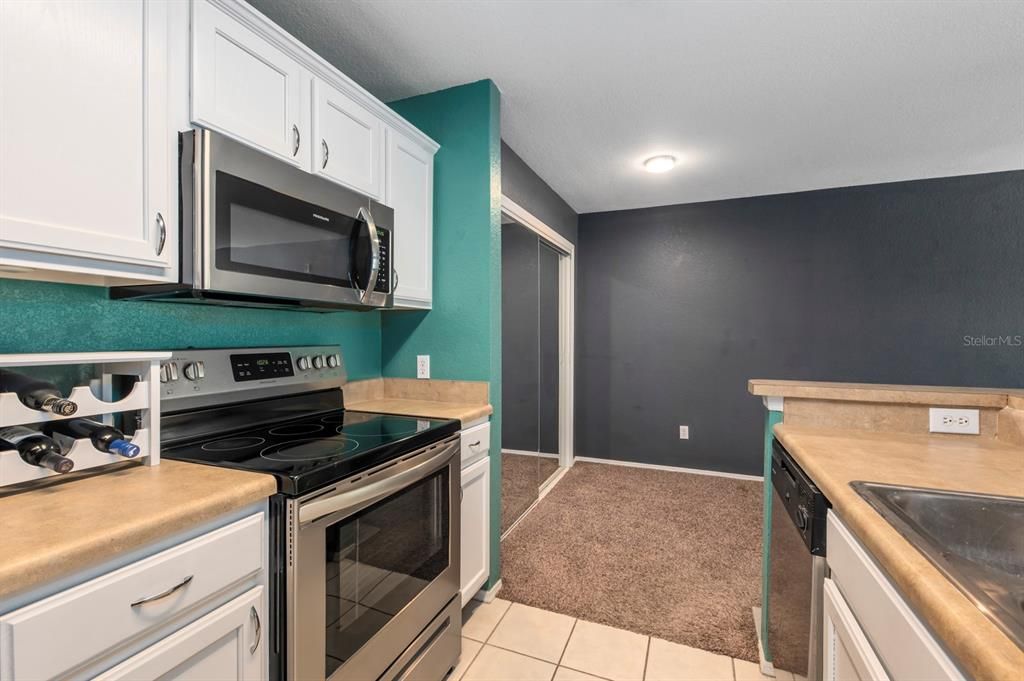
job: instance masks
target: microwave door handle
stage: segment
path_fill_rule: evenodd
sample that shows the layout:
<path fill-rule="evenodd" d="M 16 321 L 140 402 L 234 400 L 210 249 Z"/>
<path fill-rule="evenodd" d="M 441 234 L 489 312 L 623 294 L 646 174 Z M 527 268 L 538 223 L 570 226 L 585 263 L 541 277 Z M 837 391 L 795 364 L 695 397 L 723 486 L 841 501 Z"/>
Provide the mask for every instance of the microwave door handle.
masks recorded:
<path fill-rule="evenodd" d="M 362 218 L 367 228 L 371 246 L 370 271 L 366 289 L 361 292 L 360 301 L 365 303 L 374 290 L 379 270 L 380 258 L 380 245 L 378 236 L 376 226 L 371 213 L 368 209 L 361 208 L 359 214 Z"/>

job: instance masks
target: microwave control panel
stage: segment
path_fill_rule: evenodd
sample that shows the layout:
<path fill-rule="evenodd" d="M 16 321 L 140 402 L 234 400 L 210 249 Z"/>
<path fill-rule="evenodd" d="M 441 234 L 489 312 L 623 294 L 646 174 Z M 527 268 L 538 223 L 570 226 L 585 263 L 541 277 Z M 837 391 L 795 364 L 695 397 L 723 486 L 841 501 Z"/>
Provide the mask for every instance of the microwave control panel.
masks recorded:
<path fill-rule="evenodd" d="M 385 229 L 377 228 L 380 252 L 380 262 L 377 276 L 377 280 L 374 286 L 374 291 L 379 292 L 390 292 L 391 258 L 391 232 Z"/>

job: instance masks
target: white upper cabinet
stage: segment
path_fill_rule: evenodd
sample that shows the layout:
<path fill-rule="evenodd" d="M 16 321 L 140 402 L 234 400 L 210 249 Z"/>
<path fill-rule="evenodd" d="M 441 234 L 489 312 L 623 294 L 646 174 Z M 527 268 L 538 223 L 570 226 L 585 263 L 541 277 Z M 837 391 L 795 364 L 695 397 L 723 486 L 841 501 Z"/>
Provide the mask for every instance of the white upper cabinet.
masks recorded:
<path fill-rule="evenodd" d="M 434 153 L 396 130 L 388 129 L 386 165 L 387 171 L 386 203 L 395 210 L 393 261 L 398 278 L 395 290 L 395 306 L 414 308 L 430 308 L 432 299 L 433 261 L 432 239 L 433 233 L 433 195 Z"/>
<path fill-rule="evenodd" d="M 168 38 L 172 8 L 163 0 L 110 2 L 83 0 L 75 2 L 0 2 L 0 272 L 30 273 L 31 278 L 59 278 L 70 273 L 94 279 L 123 278 L 156 281 L 172 277 L 177 259 L 176 131 L 172 127 L 173 105 L 169 97 Z"/>
<path fill-rule="evenodd" d="M 217 131 L 307 169 L 310 157 L 309 75 L 298 61 L 213 4 L 201 0 L 192 4 L 192 83 L 191 116 L 195 124 Z"/>
<path fill-rule="evenodd" d="M 378 200 L 383 198 L 383 173 L 384 159 L 383 126 L 379 118 L 360 104 L 327 83 L 316 79 L 313 83 L 313 137 L 315 146 L 313 168 L 315 172 Z"/>

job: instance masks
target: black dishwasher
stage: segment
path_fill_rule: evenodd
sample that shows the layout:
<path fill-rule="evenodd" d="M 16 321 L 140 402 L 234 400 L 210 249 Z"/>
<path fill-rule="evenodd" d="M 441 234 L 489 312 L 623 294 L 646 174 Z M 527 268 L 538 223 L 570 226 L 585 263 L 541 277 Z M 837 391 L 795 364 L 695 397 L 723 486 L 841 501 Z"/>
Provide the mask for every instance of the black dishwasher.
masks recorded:
<path fill-rule="evenodd" d="M 775 668 L 806 677 L 810 681 L 820 681 L 822 677 L 822 599 L 825 574 L 826 534 L 826 513 L 829 505 L 824 496 L 778 441 L 773 440 L 771 473 L 773 490 L 771 520 L 768 631 L 767 641 L 772 663 Z"/>

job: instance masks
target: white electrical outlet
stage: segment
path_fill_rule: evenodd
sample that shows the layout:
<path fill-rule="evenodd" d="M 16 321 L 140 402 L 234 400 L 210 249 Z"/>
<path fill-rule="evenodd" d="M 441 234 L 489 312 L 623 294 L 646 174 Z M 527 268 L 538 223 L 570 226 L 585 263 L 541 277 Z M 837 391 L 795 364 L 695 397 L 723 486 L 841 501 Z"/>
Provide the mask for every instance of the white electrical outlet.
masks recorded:
<path fill-rule="evenodd" d="M 689 439 L 689 426 L 685 425 L 679 425 L 679 439 Z"/>
<path fill-rule="evenodd" d="M 430 355 L 417 355 L 417 379 L 430 379 Z"/>
<path fill-rule="evenodd" d="M 979 434 L 980 430 L 979 417 L 979 409 L 929 408 L 929 432 L 965 434 Z"/>

